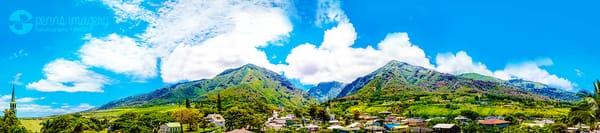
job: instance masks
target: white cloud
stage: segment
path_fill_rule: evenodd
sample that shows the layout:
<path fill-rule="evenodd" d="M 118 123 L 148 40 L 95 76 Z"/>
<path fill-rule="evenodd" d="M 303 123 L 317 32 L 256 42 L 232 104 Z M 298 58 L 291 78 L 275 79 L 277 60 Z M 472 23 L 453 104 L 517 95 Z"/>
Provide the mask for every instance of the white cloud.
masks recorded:
<path fill-rule="evenodd" d="M 479 62 L 474 62 L 470 56 L 465 52 L 464 51 L 460 51 L 455 54 L 450 53 L 438 54 L 436 57 L 436 63 L 437 65 L 436 70 L 440 71 L 441 72 L 453 74 L 474 73 L 478 73 L 483 75 L 492 76 L 493 76 L 493 74 L 483 63 Z"/>
<path fill-rule="evenodd" d="M 175 82 L 185 80 L 193 80 L 209 78 L 219 73 L 228 68 L 238 67 L 244 64 L 251 63 L 268 68 L 272 70 L 280 70 L 277 65 L 273 65 L 268 62 L 268 58 L 264 52 L 258 49 L 258 47 L 265 46 L 268 42 L 278 40 L 287 35 L 291 30 L 291 25 L 282 11 L 277 9 L 253 9 L 255 10 L 237 11 L 232 13 L 234 24 L 235 25 L 232 30 L 209 39 L 197 45 L 180 45 L 168 55 L 162 59 L 161 69 L 161 75 L 164 82 Z"/>
<path fill-rule="evenodd" d="M 575 72 L 578 77 L 582 77 L 584 73 L 579 69 L 574 69 Z"/>
<path fill-rule="evenodd" d="M 148 23 L 148 27 L 140 36 L 140 41 L 149 46 L 161 60 L 160 73 L 163 81 L 170 83 L 189 80 L 197 80 L 214 76 L 227 68 L 238 67 L 244 64 L 251 63 L 274 70 L 280 70 L 281 65 L 270 64 L 265 53 L 257 48 L 273 44 L 280 44 L 276 42 L 286 38 L 292 29 L 292 25 L 285 11 L 288 7 L 288 1 L 282 0 L 227 1 L 213 1 L 179 0 L 162 3 L 161 7 L 155 12 L 144 9 L 139 1 L 130 2 L 116 1 L 104 1 L 104 3 L 113 9 L 120 20 L 141 20 Z"/>
<path fill-rule="evenodd" d="M 422 49 L 417 46 L 410 43 L 407 33 L 392 33 L 387 35 L 385 39 L 378 44 L 378 50 L 372 47 L 360 48 L 353 48 L 351 46 L 356 38 L 356 34 L 351 23 L 340 23 L 338 26 L 326 31 L 324 41 L 320 47 L 310 44 L 303 44 L 294 48 L 288 56 L 286 60 L 289 64 L 285 71 L 287 77 L 299 79 L 302 83 L 309 84 L 316 84 L 320 82 L 331 81 L 351 82 L 358 77 L 368 74 L 392 60 L 396 60 L 406 62 L 410 64 L 421 66 L 428 68 L 433 68 Z M 326 41 L 331 39 L 337 41 Z"/>
<path fill-rule="evenodd" d="M 117 22 L 123 22 L 127 20 L 135 20 L 150 21 L 154 18 L 151 16 L 153 16 L 152 12 L 141 7 L 143 0 L 102 0 L 102 2 L 114 11 Z"/>
<path fill-rule="evenodd" d="M 84 64 L 91 66 L 104 68 L 117 73 L 121 73 L 132 76 L 139 80 L 143 80 L 147 78 L 155 77 L 157 73 L 157 60 L 152 51 L 144 46 L 138 44 L 134 39 L 117 35 L 118 34 L 111 34 L 104 38 L 94 38 L 89 35 L 84 39 L 88 40 L 79 51 L 80 58 Z"/>
<path fill-rule="evenodd" d="M 323 24 L 336 23 L 338 25 L 325 31 L 323 41 L 319 47 L 312 44 L 303 44 L 295 47 L 285 60 L 289 65 L 284 70 L 287 77 L 299 79 L 301 83 L 310 84 L 316 84 L 320 82 L 333 81 L 350 82 L 375 70 L 392 60 L 397 60 L 420 66 L 427 68 L 433 68 L 423 50 L 417 46 L 410 43 L 407 33 L 390 33 L 377 45 L 377 49 L 370 46 L 363 48 L 355 48 L 351 47 L 358 36 L 353 25 L 348 18 L 342 9 L 340 1 L 330 0 L 319 0 L 315 23 L 319 26 Z"/>
<path fill-rule="evenodd" d="M 349 19 L 341 8 L 341 1 L 337 0 L 318 0 L 317 3 L 317 11 L 316 16 L 315 23 L 317 26 L 321 26 L 323 24 L 338 22 L 349 22 Z"/>
<path fill-rule="evenodd" d="M 21 49 L 11 55 L 8 59 L 11 60 L 16 59 L 21 57 L 25 57 L 29 55 L 29 53 L 25 52 L 25 50 L 23 49 Z"/>
<path fill-rule="evenodd" d="M 22 82 L 20 81 L 22 74 L 23 73 L 18 73 L 14 75 L 13 78 L 10 83 L 14 85 L 22 85 Z"/>
<path fill-rule="evenodd" d="M 566 90 L 572 90 L 575 85 L 567 79 L 556 76 L 558 75 L 551 74 L 546 70 L 540 67 L 549 66 L 553 64 L 551 59 L 545 59 L 544 60 L 532 61 L 525 62 L 518 64 L 510 64 L 505 67 L 504 70 L 499 70 L 494 72 L 495 77 L 506 80 L 513 79 L 517 78 L 541 83 L 556 87 L 562 88 Z"/>
<path fill-rule="evenodd" d="M 330 29 L 325 31 L 324 34 L 323 41 L 320 47 L 318 48 L 325 50 L 332 50 L 349 47 L 353 45 L 357 37 L 357 35 L 353 26 L 351 23 L 340 23 L 339 25 Z"/>
<path fill-rule="evenodd" d="M 46 78 L 35 82 L 29 83 L 27 86 L 27 88 L 36 90 L 44 92 L 55 92 L 59 91 L 70 92 L 103 92 L 102 87 L 108 83 L 108 79 L 101 75 L 92 71 L 88 70 L 88 67 L 78 62 L 61 59 L 57 59 L 45 65 L 43 70 Z"/>
<path fill-rule="evenodd" d="M 66 106 L 56 107 L 45 105 L 40 105 L 35 103 L 35 101 L 44 100 L 45 98 L 46 97 L 41 97 L 37 98 L 33 97 L 25 97 L 21 98 L 16 98 L 18 114 L 17 112 L 18 117 L 39 117 L 52 115 L 69 113 L 78 112 L 90 109 L 94 107 L 86 103 L 82 103 L 76 106 Z M 0 105 L 8 105 L 10 101 L 11 97 L 11 95 L 3 95 L 1 96 L 0 97 Z M 0 110 L 6 109 L 9 107 L 7 106 L 0 106 Z M 0 112 L 0 114 L 2 113 L 1 111 Z"/>
<path fill-rule="evenodd" d="M 471 73 L 476 73 L 484 75 L 491 76 L 504 80 L 517 79 L 522 79 L 541 83 L 560 88 L 567 90 L 572 90 L 576 85 L 570 81 L 566 79 L 550 73 L 546 70 L 541 67 L 545 66 L 549 66 L 553 64 L 552 59 L 543 59 L 532 61 L 527 61 L 522 63 L 516 64 L 511 64 L 507 65 L 504 69 L 500 70 L 492 71 L 487 68 L 483 63 L 473 61 L 471 57 L 464 51 L 460 51 L 455 55 L 451 53 L 439 54 L 436 58 L 436 63 L 437 65 L 436 70 L 442 72 L 454 74 Z"/>

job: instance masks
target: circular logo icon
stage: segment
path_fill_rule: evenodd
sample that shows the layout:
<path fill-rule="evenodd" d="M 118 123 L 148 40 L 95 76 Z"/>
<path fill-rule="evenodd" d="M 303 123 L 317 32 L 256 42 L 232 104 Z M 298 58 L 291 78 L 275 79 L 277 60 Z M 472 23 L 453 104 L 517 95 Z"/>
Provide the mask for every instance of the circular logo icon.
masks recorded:
<path fill-rule="evenodd" d="M 32 21 L 33 17 L 30 13 L 24 10 L 17 10 L 13 12 L 9 17 L 10 26 L 9 27 L 12 32 L 18 35 L 23 35 L 28 33 L 32 30 L 34 25 L 33 24 L 31 21 Z"/>

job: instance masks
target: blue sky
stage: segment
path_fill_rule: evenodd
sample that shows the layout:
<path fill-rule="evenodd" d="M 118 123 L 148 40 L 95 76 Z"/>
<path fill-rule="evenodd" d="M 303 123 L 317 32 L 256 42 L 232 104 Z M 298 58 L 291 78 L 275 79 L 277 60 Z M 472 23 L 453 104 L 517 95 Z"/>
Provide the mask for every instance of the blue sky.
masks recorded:
<path fill-rule="evenodd" d="M 600 29 L 597 2 L 593 1 L 581 1 L 569 3 L 562 1 L 510 1 L 494 2 L 472 1 L 340 1 L 320 0 L 236 2 L 201 2 L 190 0 L 182 0 L 167 4 L 160 1 L 132 1 L 128 2 L 112 1 L 76 0 L 37 4 L 33 1 L 1 1 L 0 16 L 5 20 L 0 22 L 6 28 L 0 28 L 0 63 L 4 66 L 0 70 L 0 96 L 0 109 L 8 108 L 7 96 L 10 91 L 10 83 L 16 83 L 20 109 L 19 117 L 40 116 L 77 111 L 99 106 L 109 101 L 154 90 L 163 86 L 183 81 L 210 78 L 225 69 L 253 63 L 284 74 L 298 84 L 305 86 L 332 80 L 348 82 L 371 71 L 391 60 L 398 60 L 452 74 L 473 72 L 505 79 L 519 78 L 536 81 L 571 91 L 590 90 L 600 71 L 594 68 L 598 66 L 596 50 L 600 47 L 600 40 L 597 36 Z M 21 24 L 34 24 L 33 28 L 24 31 Z M 11 26 L 17 26 L 17 31 L 11 30 Z"/>

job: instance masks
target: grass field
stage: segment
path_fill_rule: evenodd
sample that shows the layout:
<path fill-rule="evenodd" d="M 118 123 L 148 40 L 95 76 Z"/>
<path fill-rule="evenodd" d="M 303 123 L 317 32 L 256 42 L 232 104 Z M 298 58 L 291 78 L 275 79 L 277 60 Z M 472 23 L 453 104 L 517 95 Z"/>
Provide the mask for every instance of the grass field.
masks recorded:
<path fill-rule="evenodd" d="M 104 118 L 112 118 L 117 117 L 122 114 L 129 112 L 141 113 L 152 112 L 167 112 L 174 111 L 179 109 L 183 109 L 186 107 L 175 105 L 167 105 L 163 106 L 158 106 L 146 107 L 126 108 L 119 108 L 104 110 L 88 112 L 81 113 L 81 115 L 86 116 L 84 117 Z"/>
<path fill-rule="evenodd" d="M 568 108 L 524 108 L 512 107 L 490 106 L 480 106 L 468 104 L 459 105 L 459 109 L 450 109 L 443 106 L 445 105 L 416 105 L 409 107 L 409 110 L 412 110 L 414 114 L 418 115 L 433 116 L 445 116 L 449 114 L 459 115 L 461 110 L 471 110 L 476 112 L 482 116 L 491 116 L 504 115 L 502 116 L 518 113 L 522 113 L 528 116 L 536 116 L 545 117 L 549 118 L 568 114 L 569 110 Z"/>
<path fill-rule="evenodd" d="M 43 122 L 43 119 L 21 119 L 20 121 L 22 125 L 26 127 L 29 130 L 35 132 L 40 132 L 40 129 L 43 127 L 39 124 Z"/>
<path fill-rule="evenodd" d="M 103 118 L 112 119 L 110 118 L 115 118 L 122 114 L 129 112 L 143 113 L 148 112 L 167 112 L 185 108 L 186 107 L 181 107 L 177 105 L 168 105 L 164 106 L 154 106 L 150 107 L 128 108 L 119 108 L 104 110 L 79 113 L 85 117 Z M 45 120 L 45 118 L 41 118 L 39 119 L 20 119 L 21 124 L 27 128 L 29 130 L 33 132 L 40 132 L 40 131 L 42 127 L 40 124 L 41 123 Z M 95 133 L 95 131 L 85 131 L 91 133 Z M 106 131 L 102 131 L 99 133 L 106 133 Z"/>

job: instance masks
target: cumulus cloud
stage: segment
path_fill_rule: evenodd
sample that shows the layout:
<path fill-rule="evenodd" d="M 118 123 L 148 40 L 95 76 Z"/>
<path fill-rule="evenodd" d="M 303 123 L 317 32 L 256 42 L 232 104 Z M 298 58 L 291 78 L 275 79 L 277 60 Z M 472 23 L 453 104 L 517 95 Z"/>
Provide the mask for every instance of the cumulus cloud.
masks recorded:
<path fill-rule="evenodd" d="M 128 37 L 120 36 L 116 34 L 111 34 L 104 38 L 95 38 L 90 35 L 86 36 L 87 41 L 79 51 L 79 53 L 82 63 L 91 66 L 103 68 L 117 73 L 121 73 L 132 76 L 137 79 L 142 80 L 148 78 L 155 77 L 157 72 L 156 56 L 152 52 L 152 51 L 144 46 L 140 45 L 133 39 Z"/>
<path fill-rule="evenodd" d="M 69 113 L 78 112 L 90 109 L 94 107 L 86 103 L 82 103 L 76 106 L 66 106 L 56 107 L 45 105 L 41 105 L 34 103 L 37 101 L 46 99 L 44 98 L 46 97 L 41 97 L 37 98 L 33 97 L 24 97 L 20 98 L 16 98 L 18 114 L 17 112 L 18 117 L 37 117 Z M 0 97 L 0 105 L 8 105 L 10 101 L 11 97 L 11 95 L 3 95 L 1 96 Z M 0 106 L 0 110 L 3 110 L 8 108 L 8 106 Z"/>
<path fill-rule="evenodd" d="M 57 59 L 45 65 L 43 71 L 46 78 L 28 84 L 27 88 L 36 90 L 44 92 L 55 92 L 59 91 L 68 92 L 103 92 L 102 87 L 108 83 L 108 79 L 101 75 L 92 71 L 88 70 L 88 66 L 86 66 L 80 63 L 75 61 L 71 61 L 63 59 Z"/>
<path fill-rule="evenodd" d="M 438 54 L 436 57 L 436 66 L 437 64 L 436 70 L 437 70 L 441 72 L 453 74 L 474 73 L 478 73 L 483 75 L 492 76 L 493 76 L 493 74 L 483 63 L 479 62 L 474 62 L 472 58 L 465 52 L 464 51 L 460 51 L 455 54 L 449 53 Z"/>
<path fill-rule="evenodd" d="M 550 73 L 546 70 L 541 67 L 546 66 L 551 66 L 553 63 L 551 59 L 543 59 L 532 61 L 528 61 L 516 64 L 511 64 L 507 65 L 504 69 L 500 70 L 492 71 L 487 68 L 483 63 L 473 61 L 471 57 L 464 51 L 460 51 L 455 54 L 450 53 L 440 54 L 436 57 L 436 63 L 437 65 L 436 70 L 442 72 L 454 74 L 471 73 L 476 73 L 489 76 L 492 76 L 503 80 L 520 79 L 537 82 L 560 88 L 567 90 L 572 90 L 575 85 L 570 81 L 566 79 Z"/>
<path fill-rule="evenodd" d="M 299 79 L 301 83 L 310 84 L 316 84 L 320 82 L 333 81 L 350 82 L 359 77 L 367 74 L 382 66 L 392 60 L 397 60 L 420 66 L 427 68 L 433 68 L 423 50 L 417 46 L 410 43 L 407 33 L 390 33 L 378 44 L 376 48 L 369 46 L 365 48 L 356 48 L 352 47 L 357 37 L 357 34 L 352 24 L 341 8 L 340 1 L 328 0 L 319 0 L 318 5 L 317 14 L 315 24 L 319 25 L 333 23 L 337 23 L 336 26 L 325 31 L 323 42 L 318 46 L 308 43 L 297 46 L 291 51 L 285 61 L 289 64 L 285 69 L 285 75 L 291 78 Z"/>
<path fill-rule="evenodd" d="M 421 66 L 428 68 L 433 68 L 428 59 L 424 51 L 417 46 L 410 43 L 407 33 L 390 33 L 377 45 L 377 49 L 370 46 L 363 48 L 355 48 L 351 47 L 356 38 L 356 33 L 351 23 L 341 23 L 335 27 L 324 32 L 324 42 L 318 47 L 311 44 L 303 44 L 296 47 L 292 51 L 288 56 L 286 60 L 289 64 L 285 71 L 287 77 L 299 79 L 302 83 L 309 84 L 316 84 L 320 82 L 331 81 L 351 82 L 358 77 L 368 74 L 392 60 L 396 60 L 406 62 L 410 64 Z"/>
<path fill-rule="evenodd" d="M 499 70 L 494 72 L 495 77 L 506 80 L 513 79 L 517 78 L 526 80 L 533 81 L 549 85 L 555 87 L 562 88 L 566 90 L 571 90 L 574 88 L 574 84 L 570 81 L 564 78 L 559 77 L 556 75 L 550 73 L 546 70 L 541 67 L 545 66 L 549 66 L 553 64 L 552 60 L 548 59 L 542 59 L 544 60 L 533 61 L 529 61 L 517 64 L 510 64 L 506 66 L 503 70 Z"/>
<path fill-rule="evenodd" d="M 226 1 L 212 1 L 180 0 L 162 3 L 158 11 L 150 12 L 142 7 L 139 2 L 105 1 L 104 3 L 114 10 L 118 18 L 125 20 L 141 20 L 148 23 L 148 27 L 140 36 L 140 40 L 155 52 L 156 56 L 161 59 L 160 74 L 164 82 L 172 83 L 182 81 L 210 78 L 228 68 L 238 67 L 244 64 L 251 63 L 274 70 L 280 70 L 282 66 L 269 63 L 268 58 L 264 52 L 257 49 L 284 39 L 288 37 L 293 27 L 286 13 L 288 6 L 287 1 L 281 0 Z M 128 15 L 119 15 L 123 13 Z"/>

